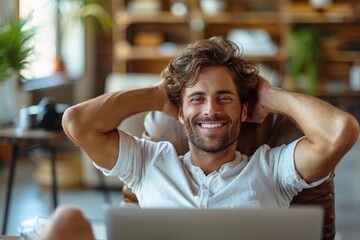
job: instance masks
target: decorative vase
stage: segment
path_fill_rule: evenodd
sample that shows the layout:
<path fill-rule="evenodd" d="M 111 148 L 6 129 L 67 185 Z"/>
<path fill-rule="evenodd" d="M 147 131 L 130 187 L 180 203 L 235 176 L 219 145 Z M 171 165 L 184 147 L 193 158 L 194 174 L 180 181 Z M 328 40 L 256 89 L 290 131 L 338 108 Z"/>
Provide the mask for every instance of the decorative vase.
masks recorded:
<path fill-rule="evenodd" d="M 16 83 L 17 78 L 15 73 L 8 78 L 0 81 L 0 123 L 8 123 L 12 122 L 17 115 L 18 114 L 17 105 Z"/>

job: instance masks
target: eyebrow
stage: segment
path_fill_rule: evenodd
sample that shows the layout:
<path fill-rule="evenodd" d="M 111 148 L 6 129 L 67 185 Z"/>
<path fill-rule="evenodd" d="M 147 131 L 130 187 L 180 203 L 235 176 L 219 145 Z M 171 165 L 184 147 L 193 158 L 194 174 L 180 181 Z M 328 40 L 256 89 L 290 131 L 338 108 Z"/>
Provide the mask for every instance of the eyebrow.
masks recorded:
<path fill-rule="evenodd" d="M 194 96 L 202 96 L 206 95 L 205 92 L 201 91 L 198 91 L 194 92 L 188 95 L 187 98 L 190 98 Z M 220 90 L 215 93 L 218 95 L 227 94 L 234 95 L 236 94 L 229 90 Z"/>

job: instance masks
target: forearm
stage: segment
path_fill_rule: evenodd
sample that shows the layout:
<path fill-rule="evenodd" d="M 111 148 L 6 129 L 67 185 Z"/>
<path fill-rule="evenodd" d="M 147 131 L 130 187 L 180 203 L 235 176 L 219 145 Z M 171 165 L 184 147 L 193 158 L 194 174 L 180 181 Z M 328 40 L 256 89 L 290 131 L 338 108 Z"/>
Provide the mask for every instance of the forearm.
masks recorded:
<path fill-rule="evenodd" d="M 264 107 L 268 109 L 269 112 L 272 112 L 287 116 L 294 120 L 301 128 L 305 135 L 314 142 L 319 138 L 331 139 L 336 136 L 336 132 L 340 129 L 338 125 L 343 122 L 338 120 L 341 119 L 348 114 L 336 108 L 328 103 L 316 98 L 309 96 L 297 93 L 287 91 L 277 88 L 272 88 L 268 90 L 266 99 L 270 99 L 264 103 Z"/>
<path fill-rule="evenodd" d="M 83 127 L 87 131 L 95 131 L 101 133 L 105 133 L 118 127 L 121 122 L 127 117 L 140 112 L 156 110 L 161 109 L 161 98 L 160 100 L 157 87 L 149 87 L 145 88 L 137 89 L 127 91 L 117 92 L 105 94 L 98 97 L 79 104 L 68 109 L 65 114 L 65 119 L 67 114 L 71 113 L 76 115 L 76 117 L 71 117 L 70 121 L 74 122 L 77 126 L 78 129 Z M 65 129 L 67 125 L 65 122 Z"/>
<path fill-rule="evenodd" d="M 118 145 L 119 139 L 117 128 L 124 119 L 134 114 L 146 111 L 150 111 L 161 110 L 163 106 L 163 98 L 158 86 L 150 87 L 120 92 L 109 93 L 71 107 L 66 111 L 63 117 L 63 127 L 65 132 L 73 142 L 74 142 L 84 150 L 95 163 L 110 170 L 115 163 L 118 155 L 119 149 Z"/>
<path fill-rule="evenodd" d="M 355 118 L 351 115 L 335 107 L 328 103 L 317 98 L 297 93 L 290 92 L 276 88 L 271 88 L 267 90 L 267 97 L 268 101 L 265 101 L 264 106 L 268 111 L 286 115 L 293 119 L 300 127 L 304 133 L 306 138 L 300 143 L 295 154 L 295 162 L 297 169 L 304 179 L 309 181 L 313 181 L 325 176 L 333 169 L 347 151 L 351 148 L 358 137 L 359 133 L 359 126 Z"/>

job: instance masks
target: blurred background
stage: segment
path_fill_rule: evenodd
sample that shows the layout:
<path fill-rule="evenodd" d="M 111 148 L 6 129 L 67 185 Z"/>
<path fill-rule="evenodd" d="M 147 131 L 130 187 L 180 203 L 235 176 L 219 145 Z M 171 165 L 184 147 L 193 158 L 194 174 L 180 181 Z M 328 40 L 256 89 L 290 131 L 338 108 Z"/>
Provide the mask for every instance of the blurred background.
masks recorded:
<path fill-rule="evenodd" d="M 0 0 L 0 125 L 14 124 L 21 128 L 32 128 L 26 121 L 24 127 L 21 112 L 29 117 L 30 106 L 40 106 L 46 101 L 63 108 L 109 92 L 147 85 L 160 80 L 159 73 L 185 44 L 195 40 L 220 35 L 237 43 L 242 50 L 245 58 L 258 64 L 261 74 L 274 85 L 318 97 L 360 118 L 360 0 L 141 0 Z M 110 200 L 100 192 L 102 179 L 97 173 L 85 154 L 67 140 L 57 146 L 58 183 L 60 203 L 74 204 L 83 208 L 89 218 L 96 221 L 102 219 L 103 209 L 109 204 L 118 204 L 121 200 L 121 184 L 118 180 L 106 178 L 105 183 L 110 189 Z M 48 216 L 51 210 L 47 203 L 51 176 L 48 158 L 49 153 L 40 149 L 28 152 L 20 158 L 15 179 L 14 203 L 11 207 L 8 234 L 18 235 L 17 227 L 21 221 L 36 215 Z M 335 178 L 338 239 L 354 239 L 360 236 L 358 228 L 360 224 L 360 189 L 355 187 L 360 175 L 360 153 L 359 140 L 340 166 Z M 1 202 L 3 206 L 9 164 L 12 156 L 12 143 L 0 141 Z M 123 124 L 123 129 L 140 137 L 143 131 L 143 114 Z M 42 109 L 36 107 L 34 114 L 38 117 Z M 19 206 L 22 211 L 15 210 Z M 84 201 L 90 203 L 87 207 Z"/>

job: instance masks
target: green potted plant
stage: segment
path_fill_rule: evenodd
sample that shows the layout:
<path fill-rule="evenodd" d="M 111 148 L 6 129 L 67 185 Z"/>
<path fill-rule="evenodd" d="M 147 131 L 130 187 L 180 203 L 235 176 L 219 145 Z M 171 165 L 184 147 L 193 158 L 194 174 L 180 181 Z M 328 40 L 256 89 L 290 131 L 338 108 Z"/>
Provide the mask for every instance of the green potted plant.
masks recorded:
<path fill-rule="evenodd" d="M 290 56 L 290 60 L 288 64 L 288 71 L 292 80 L 295 90 L 303 91 L 308 94 L 314 95 L 317 91 L 319 79 L 319 70 L 321 61 L 324 59 L 325 53 L 322 43 L 323 38 L 326 34 L 322 28 L 306 26 L 295 26 L 291 31 L 289 35 L 287 44 Z"/>
<path fill-rule="evenodd" d="M 1 24 L 0 27 L 0 123 L 11 121 L 17 114 L 16 97 L 16 87 L 18 79 L 22 79 L 22 73 L 30 59 L 31 49 L 28 44 L 32 36 L 31 30 L 25 30 L 24 27 L 27 20 L 21 19 L 19 20 L 12 20 L 7 24 Z"/>
<path fill-rule="evenodd" d="M 22 72 L 29 61 L 29 57 L 31 53 L 31 49 L 28 44 L 32 36 L 31 30 L 24 30 L 24 26 L 27 20 L 21 19 L 19 20 L 11 20 L 9 24 L 0 25 L 0 82 L 3 82 L 14 74 L 19 78 L 22 78 Z"/>

